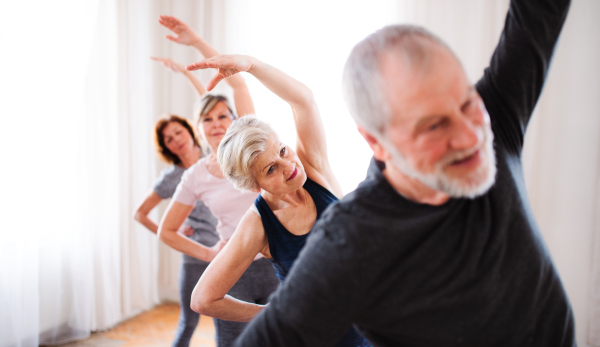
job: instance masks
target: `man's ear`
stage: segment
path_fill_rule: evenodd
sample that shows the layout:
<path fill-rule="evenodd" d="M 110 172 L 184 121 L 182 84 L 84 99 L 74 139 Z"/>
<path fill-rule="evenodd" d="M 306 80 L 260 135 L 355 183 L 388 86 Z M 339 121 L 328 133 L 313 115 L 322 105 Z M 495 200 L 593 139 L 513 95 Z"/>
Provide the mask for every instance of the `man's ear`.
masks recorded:
<path fill-rule="evenodd" d="M 390 160 L 391 156 L 384 146 L 379 142 L 377 138 L 369 133 L 360 126 L 356 126 L 358 130 L 373 151 L 375 158 L 380 161 L 384 161 Z"/>

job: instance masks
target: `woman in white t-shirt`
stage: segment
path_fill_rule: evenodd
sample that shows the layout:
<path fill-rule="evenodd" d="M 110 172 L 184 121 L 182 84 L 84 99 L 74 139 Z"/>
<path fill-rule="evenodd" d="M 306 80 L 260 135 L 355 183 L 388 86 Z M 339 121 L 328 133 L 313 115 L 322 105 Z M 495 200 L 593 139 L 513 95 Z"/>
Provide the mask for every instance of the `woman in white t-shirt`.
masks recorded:
<path fill-rule="evenodd" d="M 161 221 L 158 232 L 160 239 L 169 246 L 189 256 L 208 262 L 214 258 L 235 230 L 241 218 L 257 197 L 257 193 L 243 193 L 237 190 L 233 186 L 223 175 L 215 157 L 218 147 L 229 126 L 236 117 L 226 97 L 218 95 L 206 95 L 202 100 L 201 106 L 195 113 L 194 124 L 197 128 L 203 143 L 210 150 L 210 154 L 199 160 L 185 172 Z M 266 304 L 270 295 L 279 285 L 273 269 L 269 262 L 263 258 L 257 258 L 248 268 L 237 283 L 229 292 L 233 296 L 242 300 L 258 304 Z M 211 248 L 177 233 L 199 199 L 207 206 L 218 221 L 216 229 L 221 240 Z M 178 43 L 194 46 L 207 58 L 219 54 L 200 38 L 184 23 L 173 17 L 161 16 L 160 23 L 174 32 L 177 36 L 166 36 L 171 40 Z M 254 112 L 253 104 L 243 78 L 238 75 L 225 81 L 233 88 L 235 105 L 240 117 Z M 217 347 L 232 345 L 235 339 L 248 323 L 216 320 Z"/>

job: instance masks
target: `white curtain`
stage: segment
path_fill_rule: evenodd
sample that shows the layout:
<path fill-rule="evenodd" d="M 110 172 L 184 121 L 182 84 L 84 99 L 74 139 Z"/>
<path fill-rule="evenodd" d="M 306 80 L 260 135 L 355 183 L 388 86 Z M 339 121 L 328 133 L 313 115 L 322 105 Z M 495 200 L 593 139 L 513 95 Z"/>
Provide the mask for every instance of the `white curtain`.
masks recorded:
<path fill-rule="evenodd" d="M 592 0 L 573 1 L 553 61 L 545 89 L 529 128 L 524 159 L 526 166 L 526 181 L 533 209 L 550 250 L 574 310 L 577 330 L 577 339 L 580 346 L 600 346 L 600 218 L 600 89 L 600 26 L 595 15 L 600 12 L 600 2 Z"/>

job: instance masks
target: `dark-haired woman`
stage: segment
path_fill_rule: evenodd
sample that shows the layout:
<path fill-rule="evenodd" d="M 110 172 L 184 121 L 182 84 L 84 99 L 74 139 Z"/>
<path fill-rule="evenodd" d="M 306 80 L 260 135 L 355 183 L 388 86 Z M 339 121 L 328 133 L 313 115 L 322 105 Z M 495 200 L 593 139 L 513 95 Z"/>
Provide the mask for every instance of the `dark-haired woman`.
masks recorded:
<path fill-rule="evenodd" d="M 151 190 L 135 212 L 135 219 L 142 224 L 152 232 L 157 233 L 158 225 L 148 217 L 149 212 L 155 208 L 162 200 L 171 198 L 185 170 L 200 159 L 202 155 L 199 144 L 190 124 L 186 119 L 173 115 L 166 115 L 156 123 L 154 132 L 156 149 L 160 158 L 171 165 L 162 171 L 160 176 L 155 182 Z M 181 307 L 177 330 L 172 346 L 188 346 L 193 333 L 198 323 L 200 315 L 190 309 L 190 296 L 194 286 L 208 265 L 209 263 L 184 254 L 180 273 L 179 284 Z M 217 220 L 202 202 L 198 201 L 180 231 L 184 235 L 194 241 L 214 248 L 216 253 L 223 245 L 216 231 Z"/>

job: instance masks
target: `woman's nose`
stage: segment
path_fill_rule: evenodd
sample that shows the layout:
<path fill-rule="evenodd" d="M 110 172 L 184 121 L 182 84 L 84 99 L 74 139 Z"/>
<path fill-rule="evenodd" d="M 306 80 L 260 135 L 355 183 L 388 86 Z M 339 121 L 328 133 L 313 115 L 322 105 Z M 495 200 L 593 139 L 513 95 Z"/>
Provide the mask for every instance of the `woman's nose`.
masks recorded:
<path fill-rule="evenodd" d="M 290 161 L 284 160 L 285 165 L 284 168 L 284 173 L 287 174 L 291 173 L 294 169 L 295 168 L 295 164 L 294 163 Z"/>

